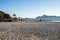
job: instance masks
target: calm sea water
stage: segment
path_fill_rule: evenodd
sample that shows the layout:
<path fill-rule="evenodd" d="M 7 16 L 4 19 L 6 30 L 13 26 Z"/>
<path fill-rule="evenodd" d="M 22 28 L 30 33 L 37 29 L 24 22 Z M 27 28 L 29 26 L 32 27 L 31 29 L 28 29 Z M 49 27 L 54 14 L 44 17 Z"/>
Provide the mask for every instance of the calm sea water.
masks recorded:
<path fill-rule="evenodd" d="M 48 21 L 51 22 L 60 22 L 60 21 Z"/>

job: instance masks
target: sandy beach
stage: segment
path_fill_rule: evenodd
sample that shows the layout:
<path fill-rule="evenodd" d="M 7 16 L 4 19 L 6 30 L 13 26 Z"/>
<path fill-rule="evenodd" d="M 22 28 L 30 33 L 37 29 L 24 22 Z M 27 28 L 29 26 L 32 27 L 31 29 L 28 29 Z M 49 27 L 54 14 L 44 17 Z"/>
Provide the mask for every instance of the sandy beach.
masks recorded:
<path fill-rule="evenodd" d="M 0 40 L 60 40 L 60 22 L 0 22 Z"/>

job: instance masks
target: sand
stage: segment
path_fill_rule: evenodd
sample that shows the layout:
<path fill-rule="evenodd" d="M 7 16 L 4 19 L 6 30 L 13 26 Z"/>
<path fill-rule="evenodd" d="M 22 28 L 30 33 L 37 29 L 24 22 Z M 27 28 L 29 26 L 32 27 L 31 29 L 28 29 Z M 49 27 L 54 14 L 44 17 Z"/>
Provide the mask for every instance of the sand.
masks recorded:
<path fill-rule="evenodd" d="M 60 40 L 60 22 L 0 22 L 0 40 Z"/>

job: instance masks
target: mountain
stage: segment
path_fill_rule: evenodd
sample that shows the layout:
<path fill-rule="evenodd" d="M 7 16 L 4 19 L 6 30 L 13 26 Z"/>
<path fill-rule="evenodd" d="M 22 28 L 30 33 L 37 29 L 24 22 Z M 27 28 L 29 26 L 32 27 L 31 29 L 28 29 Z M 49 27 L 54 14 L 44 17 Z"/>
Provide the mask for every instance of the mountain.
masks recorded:
<path fill-rule="evenodd" d="M 41 20 L 39 19 L 44 20 L 56 21 L 60 21 L 60 16 L 52 16 L 44 15 L 42 16 L 38 16 L 34 19 Z"/>
<path fill-rule="evenodd" d="M 42 16 L 38 16 L 35 18 L 25 18 L 25 21 L 41 21 L 39 20 L 46 21 L 60 21 L 60 16 L 52 16 L 44 15 Z"/>

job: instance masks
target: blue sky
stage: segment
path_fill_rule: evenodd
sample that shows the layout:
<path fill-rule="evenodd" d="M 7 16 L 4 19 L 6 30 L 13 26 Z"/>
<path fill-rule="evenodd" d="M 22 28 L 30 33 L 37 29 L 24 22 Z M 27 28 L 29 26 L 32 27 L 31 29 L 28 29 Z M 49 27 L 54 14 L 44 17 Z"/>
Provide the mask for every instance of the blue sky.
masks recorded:
<path fill-rule="evenodd" d="M 10 14 L 11 15 L 15 14 L 14 13 L 18 16 L 16 17 L 25 17 L 23 18 L 28 17 L 33 18 L 37 16 L 40 16 L 45 14 L 46 15 L 53 15 L 60 16 L 60 0 L 0 0 L 0 11 L 3 11 Z"/>

